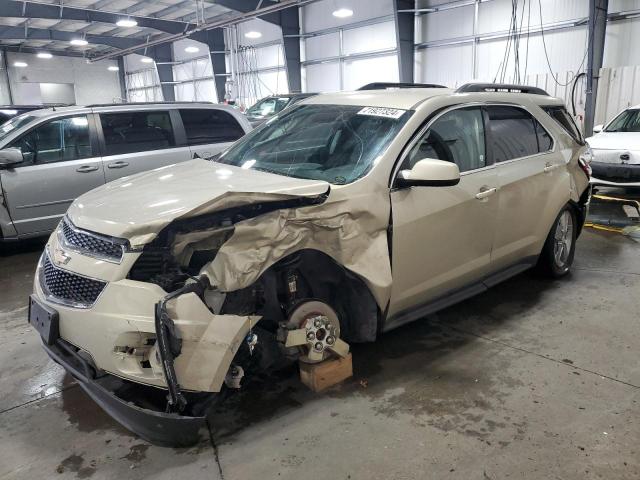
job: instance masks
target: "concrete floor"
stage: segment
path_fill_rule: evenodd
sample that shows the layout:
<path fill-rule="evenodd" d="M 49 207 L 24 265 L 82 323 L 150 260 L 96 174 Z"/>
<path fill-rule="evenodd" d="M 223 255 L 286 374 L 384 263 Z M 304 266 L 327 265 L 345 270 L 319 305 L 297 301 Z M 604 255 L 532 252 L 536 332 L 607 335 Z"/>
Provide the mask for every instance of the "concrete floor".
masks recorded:
<path fill-rule="evenodd" d="M 548 282 L 526 273 L 464 303 L 383 336 L 377 343 L 354 347 L 354 379 L 321 395 L 314 395 L 295 381 L 295 376 L 274 382 L 254 381 L 214 416 L 212 439 L 193 448 L 178 450 L 151 446 L 121 428 L 103 412 L 41 350 L 37 336 L 26 323 L 26 298 L 31 289 L 32 273 L 43 243 L 34 242 L 0 252 L 0 479 L 71 478 L 239 479 L 260 478 L 411 479 L 440 478 L 463 479 L 640 479 L 640 321 L 640 245 L 621 235 L 587 230 L 579 241 L 574 270 L 568 279 Z"/>

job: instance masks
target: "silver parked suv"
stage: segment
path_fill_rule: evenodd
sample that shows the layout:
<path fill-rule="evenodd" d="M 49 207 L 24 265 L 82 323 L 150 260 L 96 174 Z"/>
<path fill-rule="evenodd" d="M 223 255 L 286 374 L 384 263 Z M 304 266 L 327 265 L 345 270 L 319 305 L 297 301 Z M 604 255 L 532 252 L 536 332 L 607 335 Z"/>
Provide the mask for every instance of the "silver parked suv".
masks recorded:
<path fill-rule="evenodd" d="M 54 229 L 73 200 L 87 191 L 121 177 L 188 160 L 196 156 L 210 156 L 220 152 L 251 129 L 249 122 L 232 107 L 203 103 L 152 103 L 148 104 L 97 105 L 82 107 L 56 107 L 29 112 L 15 117 L 0 126 L 0 241 L 18 239 L 46 234 Z"/>

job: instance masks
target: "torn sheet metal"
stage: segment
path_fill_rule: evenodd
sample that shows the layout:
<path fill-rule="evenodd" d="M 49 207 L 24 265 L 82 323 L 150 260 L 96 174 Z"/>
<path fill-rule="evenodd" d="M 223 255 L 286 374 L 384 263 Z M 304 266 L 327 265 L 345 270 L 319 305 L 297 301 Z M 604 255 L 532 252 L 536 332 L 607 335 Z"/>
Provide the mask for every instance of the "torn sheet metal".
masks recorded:
<path fill-rule="evenodd" d="M 339 264 L 360 276 L 369 287 L 380 308 L 384 309 L 389 298 L 391 285 L 391 272 L 387 234 L 389 205 L 388 198 L 383 195 L 369 194 L 342 199 L 342 193 L 332 190 L 329 200 L 319 205 L 277 210 L 235 224 L 234 234 L 221 247 L 212 263 L 205 266 L 201 273 L 207 275 L 211 283 L 224 291 L 232 291 L 249 286 L 259 278 L 265 270 L 281 259 L 297 251 L 305 249 L 314 249 L 329 255 Z"/>
<path fill-rule="evenodd" d="M 175 370 L 177 378 L 182 388 L 195 391 L 219 392 L 233 359 L 250 329 L 262 318 L 258 316 L 214 315 L 195 293 L 188 293 L 170 301 L 167 305 L 167 311 L 177 327 L 182 340 L 181 354 L 175 358 Z M 162 367 L 158 361 L 154 347 L 149 357 L 153 369 L 161 371 Z"/>

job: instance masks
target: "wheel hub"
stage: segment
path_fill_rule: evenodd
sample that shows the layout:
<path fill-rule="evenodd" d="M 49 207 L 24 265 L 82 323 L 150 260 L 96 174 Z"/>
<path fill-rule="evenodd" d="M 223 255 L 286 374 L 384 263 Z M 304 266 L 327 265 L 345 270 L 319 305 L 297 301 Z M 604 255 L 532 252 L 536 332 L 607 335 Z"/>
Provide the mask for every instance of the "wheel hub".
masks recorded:
<path fill-rule="evenodd" d="M 294 308 L 289 317 L 288 325 L 290 329 L 287 333 L 285 347 L 300 347 L 307 354 L 301 358 L 304 362 L 315 363 L 327 358 L 333 353 L 339 356 L 346 356 L 350 350 L 348 344 L 340 339 L 340 324 L 336 313 L 329 305 L 319 301 L 306 301 Z"/>

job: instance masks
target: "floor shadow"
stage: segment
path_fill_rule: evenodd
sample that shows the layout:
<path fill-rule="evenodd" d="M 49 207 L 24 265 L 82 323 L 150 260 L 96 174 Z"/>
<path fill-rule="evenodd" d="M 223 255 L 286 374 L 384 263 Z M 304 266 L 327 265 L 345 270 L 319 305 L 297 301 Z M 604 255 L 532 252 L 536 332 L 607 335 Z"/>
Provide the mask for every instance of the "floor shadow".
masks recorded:
<path fill-rule="evenodd" d="M 20 254 L 40 252 L 44 249 L 48 237 L 39 237 L 18 241 L 11 241 L 0 243 L 0 257 L 9 257 Z"/>
<path fill-rule="evenodd" d="M 298 380 L 297 365 L 269 376 L 248 379 L 241 390 L 232 393 L 224 403 L 211 411 L 209 421 L 215 441 L 227 441 L 250 426 L 296 410 L 324 395 L 340 398 L 347 398 L 356 394 L 378 396 L 402 382 L 421 382 L 432 373 L 435 377 L 439 359 L 455 354 L 471 342 L 479 341 L 476 336 L 465 333 L 470 321 L 480 323 L 485 334 L 522 319 L 522 313 L 538 307 L 545 292 L 559 287 L 568 280 L 550 281 L 526 272 L 480 295 L 428 317 L 424 318 L 381 335 L 374 343 L 352 345 L 354 377 L 320 395 L 311 392 Z M 507 294 L 509 299 L 508 308 L 503 305 Z"/>

